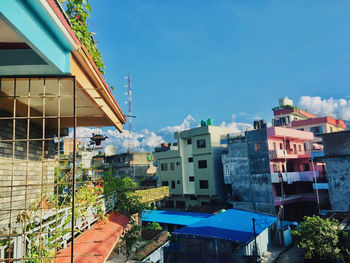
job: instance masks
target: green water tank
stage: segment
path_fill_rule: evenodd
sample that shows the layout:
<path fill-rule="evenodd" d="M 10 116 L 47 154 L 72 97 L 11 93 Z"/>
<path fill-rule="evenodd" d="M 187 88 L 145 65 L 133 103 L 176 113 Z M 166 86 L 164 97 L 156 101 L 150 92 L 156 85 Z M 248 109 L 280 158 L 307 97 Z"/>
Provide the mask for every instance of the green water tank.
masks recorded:
<path fill-rule="evenodd" d="M 207 122 L 208 126 L 213 126 L 213 119 L 212 118 L 208 118 Z"/>
<path fill-rule="evenodd" d="M 147 155 L 147 160 L 150 161 L 152 160 L 152 156 L 151 155 Z"/>
<path fill-rule="evenodd" d="M 207 122 L 205 120 L 201 120 L 200 125 L 201 123 L 201 127 L 203 127 L 207 126 Z"/>

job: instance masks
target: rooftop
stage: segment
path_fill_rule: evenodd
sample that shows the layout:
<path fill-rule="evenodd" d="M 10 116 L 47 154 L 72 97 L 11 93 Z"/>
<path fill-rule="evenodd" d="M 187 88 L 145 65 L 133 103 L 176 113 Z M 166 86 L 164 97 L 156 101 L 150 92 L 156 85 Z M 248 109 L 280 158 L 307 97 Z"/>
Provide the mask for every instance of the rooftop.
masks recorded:
<path fill-rule="evenodd" d="M 231 209 L 221 213 L 202 220 L 177 230 L 173 232 L 174 235 L 183 236 L 194 236 L 206 238 L 213 238 L 229 240 L 241 243 L 249 243 L 254 238 L 253 223 L 252 219 L 255 218 L 255 226 L 256 234 L 258 235 L 277 221 L 277 217 L 245 210 Z"/>
<path fill-rule="evenodd" d="M 142 221 L 150 222 L 165 223 L 167 224 L 182 225 L 186 226 L 192 224 L 197 223 L 197 222 L 207 218 L 213 216 L 212 214 L 201 213 L 185 212 L 170 211 L 160 210 L 146 210 L 142 215 Z"/>

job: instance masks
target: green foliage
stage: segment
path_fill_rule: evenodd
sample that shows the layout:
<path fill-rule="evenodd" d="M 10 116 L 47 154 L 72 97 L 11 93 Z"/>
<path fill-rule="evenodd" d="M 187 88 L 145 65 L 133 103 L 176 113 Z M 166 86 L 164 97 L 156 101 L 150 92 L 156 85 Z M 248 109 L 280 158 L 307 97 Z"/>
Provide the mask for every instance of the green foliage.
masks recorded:
<path fill-rule="evenodd" d="M 116 253 L 126 255 L 127 259 L 136 251 L 136 244 L 137 242 L 142 240 L 141 234 L 142 226 L 137 225 L 133 224 L 130 229 L 121 238 L 118 244 Z"/>
<path fill-rule="evenodd" d="M 342 262 L 350 262 L 350 232 L 348 231 L 340 231 L 339 236 L 339 242 L 340 254 L 339 258 L 341 261 Z"/>
<path fill-rule="evenodd" d="M 141 202 L 141 197 L 135 194 L 138 187 L 137 183 L 135 183 L 133 179 L 127 176 L 123 175 L 117 178 L 112 174 L 114 174 L 113 170 L 109 169 L 104 172 L 103 178 L 104 180 L 104 184 L 103 186 L 105 195 L 117 191 L 117 201 L 115 207 L 116 211 L 120 212 L 128 216 L 130 216 L 141 212 L 148 208 L 147 204 Z"/>
<path fill-rule="evenodd" d="M 163 230 L 163 229 L 160 224 L 156 222 L 152 222 L 152 223 L 147 225 L 145 228 L 147 230 Z"/>
<path fill-rule="evenodd" d="M 94 41 L 93 35 L 95 34 L 94 32 L 90 33 L 88 28 L 91 23 L 88 23 L 91 11 L 91 7 L 88 0 L 59 0 L 64 7 L 67 15 L 69 19 L 72 29 L 80 41 L 85 45 L 91 56 L 94 62 L 101 73 L 104 74 L 105 65 L 104 65 L 101 54 L 97 47 L 97 42 Z"/>
<path fill-rule="evenodd" d="M 323 219 L 318 216 L 311 217 L 304 217 L 304 221 L 300 224 L 299 229 L 292 232 L 297 242 L 297 247 L 306 249 L 305 257 L 306 259 L 321 260 L 333 260 L 339 255 L 340 251 L 338 247 L 338 236 L 339 230 L 338 221 L 335 220 Z"/>

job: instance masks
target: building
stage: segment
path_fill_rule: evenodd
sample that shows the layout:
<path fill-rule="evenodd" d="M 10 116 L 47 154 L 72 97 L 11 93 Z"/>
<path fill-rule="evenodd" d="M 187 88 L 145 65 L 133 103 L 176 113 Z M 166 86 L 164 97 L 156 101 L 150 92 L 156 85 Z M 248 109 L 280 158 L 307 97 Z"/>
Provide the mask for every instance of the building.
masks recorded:
<path fill-rule="evenodd" d="M 320 178 L 319 173 L 311 161 L 311 154 L 305 148 L 305 144 L 314 139 L 314 135 L 310 132 L 301 131 L 288 128 L 278 127 L 270 127 L 256 130 L 251 130 L 241 134 L 231 135 L 227 135 L 228 149 L 228 153 L 222 155 L 222 161 L 224 169 L 224 180 L 228 197 L 228 202 L 235 208 L 239 208 L 246 209 L 273 214 L 277 214 L 281 205 L 284 206 L 285 219 L 295 220 L 309 213 L 313 213 L 317 208 L 317 194 L 313 188 L 313 182 L 315 177 Z"/>
<path fill-rule="evenodd" d="M 48 196 L 55 193 L 54 188 L 64 184 L 58 179 L 62 155 L 56 155 L 55 141 L 59 144 L 57 149 L 61 149 L 60 144 L 62 140 L 69 139 L 76 145 L 77 140 L 76 127 L 113 126 L 121 132 L 126 119 L 105 81 L 86 48 L 75 35 L 64 12 L 55 0 L 20 0 L 16 1 L 6 0 L 0 2 L 0 154 L 0 226 L 8 236 L 0 238 L 0 243 L 5 245 L 0 246 L 0 261 L 29 260 L 30 239 L 34 236 L 40 236 L 45 241 L 54 230 L 41 227 L 47 219 L 44 205 Z M 75 162 L 76 147 L 73 147 L 72 161 L 73 166 L 65 183 L 70 189 L 70 193 L 74 193 L 76 175 Z M 40 226 L 30 234 L 21 228 L 27 229 L 30 217 L 38 215 L 33 224 Z M 38 251 L 39 258 L 32 260 L 45 261 L 42 257 L 46 252 Z M 17 243 L 16 248 L 6 245 Z M 61 245 L 56 242 L 55 250 Z M 25 233 L 22 235 L 14 235 L 14 233 Z M 55 225 L 59 225 L 57 217 Z M 65 237 L 69 238 L 68 232 Z"/>
<path fill-rule="evenodd" d="M 256 262 L 247 260 L 253 260 L 258 256 L 262 256 L 273 244 L 276 240 L 276 227 L 277 217 L 254 212 L 236 209 L 231 209 L 224 212 L 212 216 L 174 231 L 172 234 L 178 237 L 178 243 L 176 247 L 173 251 L 165 251 L 166 262 Z"/>
<path fill-rule="evenodd" d="M 221 143 L 220 136 L 227 134 L 229 131 L 227 128 L 212 126 L 208 120 L 209 126 L 203 121 L 201 127 L 174 133 L 177 143 L 172 145 L 163 145 L 155 150 L 154 156 L 158 165 L 157 174 L 160 185 L 169 186 L 171 197 L 166 203 L 167 208 L 175 208 L 184 209 L 192 206 L 224 203 L 225 199 L 225 195 L 223 189 L 223 184 L 221 158 L 221 154 L 226 150 L 227 145 Z"/>
<path fill-rule="evenodd" d="M 113 168 L 117 176 L 126 175 L 132 178 L 139 184 L 144 181 L 149 177 L 152 177 L 156 172 L 156 167 L 153 165 L 154 161 L 152 154 L 149 152 L 127 152 L 125 153 L 117 154 L 109 156 L 105 156 L 105 160 L 104 160 L 106 168 Z"/>
<path fill-rule="evenodd" d="M 273 108 L 272 110 L 274 115 L 274 119 L 272 121 L 272 125 L 275 126 L 287 126 L 291 124 L 291 122 L 301 120 L 305 120 L 311 118 L 316 118 L 317 116 L 306 111 L 307 110 L 302 110 L 297 107 L 293 105 L 293 100 L 292 100 L 287 97 L 286 97 L 279 100 L 279 106 Z"/>
<path fill-rule="evenodd" d="M 326 163 L 326 172 L 328 180 L 329 194 L 330 201 L 331 205 L 333 211 L 337 211 L 342 212 L 350 211 L 350 131 L 342 131 L 344 132 L 328 133 L 321 135 L 323 140 L 324 148 L 324 156 L 315 159 L 322 161 Z"/>
<path fill-rule="evenodd" d="M 343 120 L 337 119 L 327 116 L 319 117 L 306 111 L 294 106 L 292 100 L 286 97 L 279 100 L 279 106 L 274 108 L 273 109 L 274 119 L 272 120 L 273 126 L 281 126 L 288 127 L 304 131 L 312 132 L 316 135 L 324 133 L 330 133 L 335 132 L 342 131 L 346 130 L 346 125 Z M 313 151 L 322 150 L 322 137 L 315 137 L 307 147 L 309 151 Z"/>

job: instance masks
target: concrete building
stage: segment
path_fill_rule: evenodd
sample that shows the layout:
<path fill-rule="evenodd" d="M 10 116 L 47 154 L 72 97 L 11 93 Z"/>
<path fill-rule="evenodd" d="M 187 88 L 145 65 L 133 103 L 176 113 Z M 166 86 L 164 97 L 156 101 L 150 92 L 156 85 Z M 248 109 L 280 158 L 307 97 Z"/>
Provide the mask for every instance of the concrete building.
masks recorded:
<path fill-rule="evenodd" d="M 305 143 L 314 139 L 313 133 L 280 127 L 270 127 L 257 130 L 246 131 L 245 133 L 227 136 L 228 148 L 228 154 L 223 154 L 222 159 L 224 171 L 224 180 L 228 197 L 228 201 L 235 208 L 239 208 L 246 209 L 273 214 L 277 213 L 280 205 L 284 205 L 286 218 L 290 217 L 292 219 L 317 209 L 316 194 L 313 188 L 313 181 L 315 177 L 319 178 L 319 173 L 310 161 L 311 153 L 305 150 Z"/>
<path fill-rule="evenodd" d="M 220 142 L 220 136 L 227 134 L 230 131 L 226 128 L 209 125 L 202 122 L 203 126 L 175 133 L 176 144 L 156 148 L 154 155 L 155 159 L 158 164 L 157 174 L 160 185 L 169 185 L 171 197 L 166 203 L 167 207 L 183 209 L 192 206 L 224 203 L 225 198 L 222 174 L 221 155 L 227 148 L 227 145 Z"/>
<path fill-rule="evenodd" d="M 330 203 L 331 201 L 332 210 L 337 211 L 350 211 L 350 131 L 342 131 L 344 132 L 329 133 L 321 135 L 323 139 L 324 149 L 324 156 L 317 159 L 326 163 L 327 176 L 328 180 Z"/>
<path fill-rule="evenodd" d="M 154 162 L 153 155 L 149 152 L 129 152 L 125 153 L 117 154 L 109 156 L 105 156 L 104 164 L 106 168 L 113 168 L 115 171 L 117 176 L 126 175 L 134 179 L 137 183 L 141 184 L 140 183 L 156 173 L 156 168 L 153 164 Z"/>

